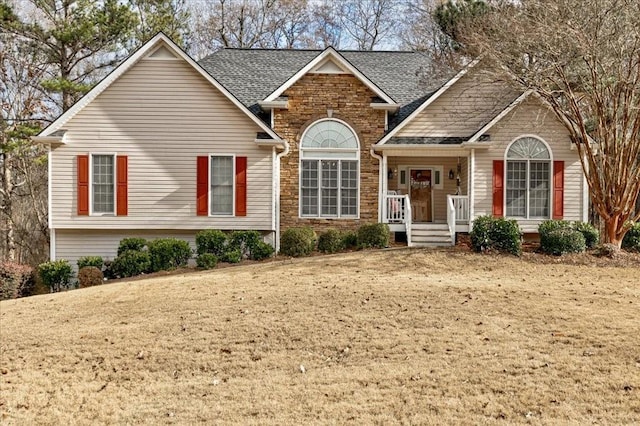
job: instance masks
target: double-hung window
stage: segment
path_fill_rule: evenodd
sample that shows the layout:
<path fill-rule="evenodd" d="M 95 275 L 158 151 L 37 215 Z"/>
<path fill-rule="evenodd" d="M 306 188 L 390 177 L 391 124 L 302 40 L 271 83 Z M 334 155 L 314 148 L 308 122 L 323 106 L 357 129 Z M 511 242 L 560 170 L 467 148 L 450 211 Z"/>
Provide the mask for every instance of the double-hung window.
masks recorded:
<path fill-rule="evenodd" d="M 529 218 L 548 218 L 550 214 L 551 193 L 550 189 L 551 177 L 551 162 L 549 150 L 543 142 L 536 138 L 530 137 L 523 137 L 512 143 L 507 152 L 506 159 L 506 215 L 510 217 Z"/>
<path fill-rule="evenodd" d="M 353 218 L 358 217 L 359 165 L 359 146 L 357 138 L 353 130 L 344 123 L 333 119 L 325 119 L 312 124 L 304 133 L 300 147 L 300 216 L 307 217 Z"/>
<path fill-rule="evenodd" d="M 95 214 L 115 214 L 115 155 L 96 154 L 92 155 L 91 176 L 91 188 L 92 212 Z"/>
<path fill-rule="evenodd" d="M 234 156 L 220 156 L 212 155 L 210 158 L 210 191 L 211 195 L 210 200 L 210 209 L 211 215 L 234 215 L 234 178 L 235 174 L 234 167 Z"/>

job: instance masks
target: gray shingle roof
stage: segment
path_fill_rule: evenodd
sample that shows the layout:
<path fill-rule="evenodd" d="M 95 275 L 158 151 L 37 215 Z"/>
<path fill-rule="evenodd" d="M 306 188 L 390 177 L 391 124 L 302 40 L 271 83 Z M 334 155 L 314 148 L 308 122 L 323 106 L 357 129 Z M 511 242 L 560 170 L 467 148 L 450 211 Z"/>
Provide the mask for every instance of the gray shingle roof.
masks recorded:
<path fill-rule="evenodd" d="M 234 49 L 222 49 L 200 60 L 199 64 L 254 113 L 259 114 L 258 102 L 264 99 L 282 85 L 292 76 L 322 52 L 321 50 Z M 362 51 L 339 51 L 341 55 L 389 96 L 401 105 L 400 111 L 392 117 L 389 124 L 393 127 L 403 120 L 444 83 L 453 73 L 436 77 L 430 74 L 432 63 L 428 55 L 418 52 Z"/>

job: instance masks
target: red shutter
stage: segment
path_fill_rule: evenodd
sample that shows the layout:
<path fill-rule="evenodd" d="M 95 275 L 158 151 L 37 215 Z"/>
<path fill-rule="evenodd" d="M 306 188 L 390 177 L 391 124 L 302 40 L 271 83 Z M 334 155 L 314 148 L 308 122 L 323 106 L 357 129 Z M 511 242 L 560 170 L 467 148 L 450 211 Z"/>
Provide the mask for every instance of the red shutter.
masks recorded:
<path fill-rule="evenodd" d="M 563 219 L 563 206 L 564 202 L 563 198 L 564 188 L 564 161 L 554 161 L 553 164 L 553 219 Z"/>
<path fill-rule="evenodd" d="M 89 155 L 77 155 L 77 215 L 89 215 Z"/>
<path fill-rule="evenodd" d="M 246 216 L 247 212 L 247 179 L 246 175 L 247 169 L 247 157 L 236 157 L 235 172 L 235 216 Z"/>
<path fill-rule="evenodd" d="M 197 156 L 197 197 L 196 204 L 198 216 L 208 216 L 208 198 L 209 176 L 209 156 Z"/>
<path fill-rule="evenodd" d="M 116 194 L 117 209 L 116 214 L 119 216 L 126 216 L 128 213 L 128 156 L 116 156 L 116 171 L 117 175 L 116 184 L 117 189 Z"/>
<path fill-rule="evenodd" d="M 493 216 L 500 217 L 504 216 L 504 209 L 503 205 L 504 195 L 504 160 L 494 160 L 493 163 Z"/>

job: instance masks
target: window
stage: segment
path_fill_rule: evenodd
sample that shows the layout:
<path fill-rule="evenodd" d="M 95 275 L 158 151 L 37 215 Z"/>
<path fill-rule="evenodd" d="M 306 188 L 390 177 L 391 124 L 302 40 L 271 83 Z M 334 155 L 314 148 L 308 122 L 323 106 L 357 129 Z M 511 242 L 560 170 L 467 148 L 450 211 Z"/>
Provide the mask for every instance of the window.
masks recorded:
<path fill-rule="evenodd" d="M 212 215 L 233 215 L 234 197 L 234 158 L 231 156 L 211 156 L 211 163 L 210 167 L 211 173 L 210 185 L 211 197 L 211 201 L 210 210 Z"/>
<path fill-rule="evenodd" d="M 304 133 L 301 144 L 300 189 L 300 214 L 304 217 L 357 217 L 358 213 L 359 169 L 359 145 L 355 133 L 345 124 L 338 120 L 326 119 L 312 124 Z"/>
<path fill-rule="evenodd" d="M 92 210 L 94 214 L 113 214 L 115 203 L 114 199 L 115 189 L 115 178 L 114 155 L 92 155 L 92 182 L 91 186 L 92 204 Z"/>
<path fill-rule="evenodd" d="M 550 213 L 550 200 L 551 164 L 549 150 L 543 142 L 533 137 L 523 137 L 512 143 L 507 152 L 506 159 L 506 215 L 510 217 L 533 218 L 548 218 Z"/>

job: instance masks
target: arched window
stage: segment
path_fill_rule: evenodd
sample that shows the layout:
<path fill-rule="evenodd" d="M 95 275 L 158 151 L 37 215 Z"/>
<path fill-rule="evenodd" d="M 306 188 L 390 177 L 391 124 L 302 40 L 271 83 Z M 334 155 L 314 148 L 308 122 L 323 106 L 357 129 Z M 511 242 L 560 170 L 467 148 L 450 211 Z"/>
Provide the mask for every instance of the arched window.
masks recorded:
<path fill-rule="evenodd" d="M 358 213 L 359 169 L 359 145 L 357 137 L 353 130 L 343 122 L 333 119 L 325 119 L 316 122 L 307 128 L 302 137 L 300 147 L 300 216 L 305 217 L 357 217 Z"/>
<path fill-rule="evenodd" d="M 549 150 L 544 142 L 534 137 L 522 137 L 513 142 L 506 153 L 506 215 L 510 217 L 531 218 L 548 218 L 550 213 L 550 206 L 551 158 Z"/>

